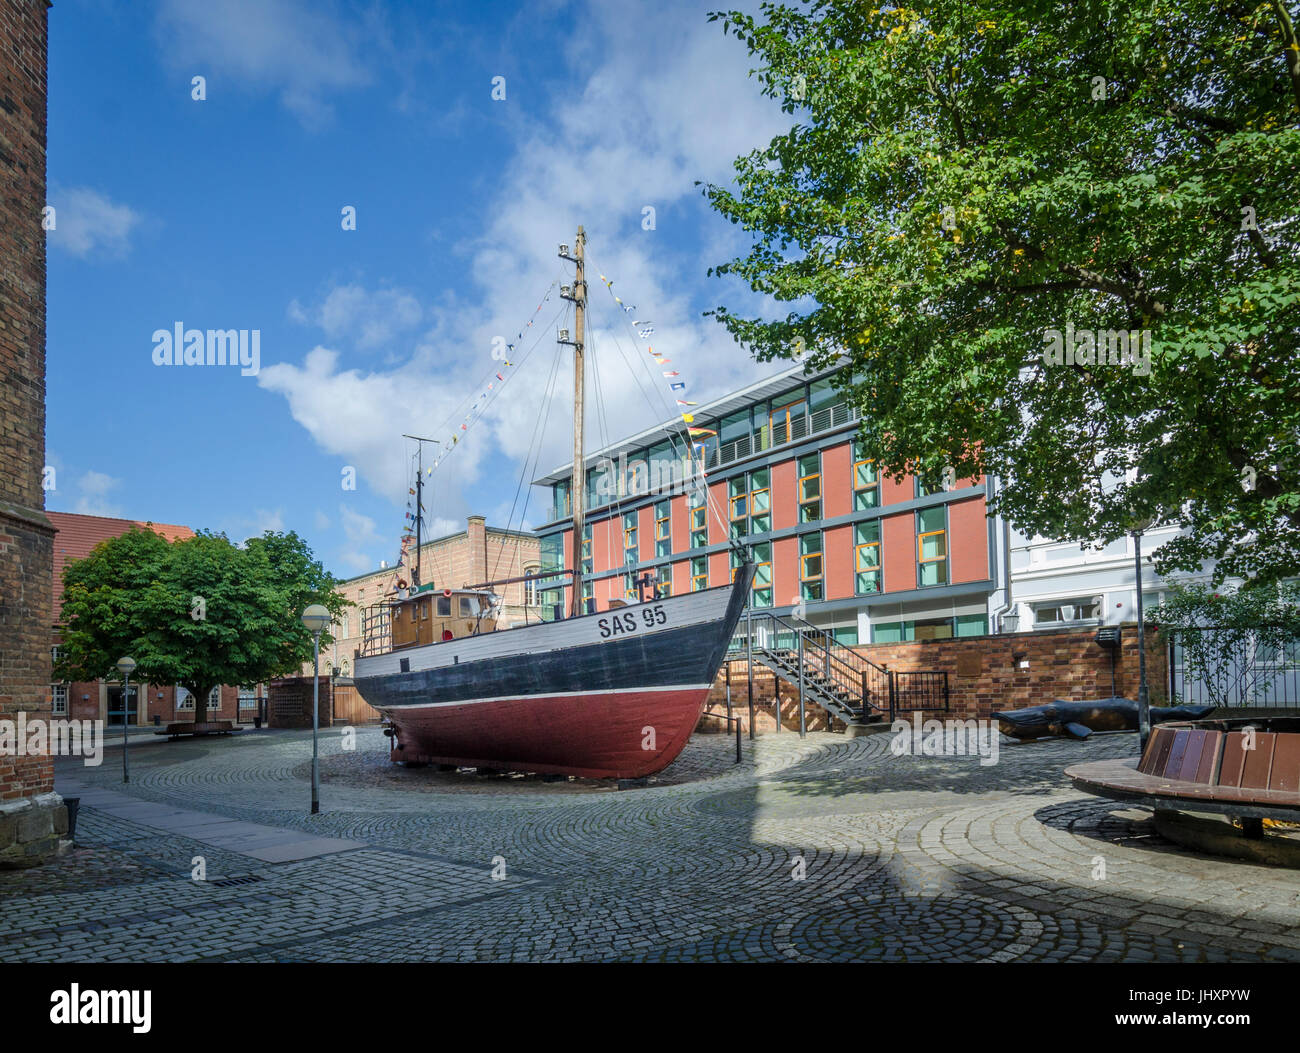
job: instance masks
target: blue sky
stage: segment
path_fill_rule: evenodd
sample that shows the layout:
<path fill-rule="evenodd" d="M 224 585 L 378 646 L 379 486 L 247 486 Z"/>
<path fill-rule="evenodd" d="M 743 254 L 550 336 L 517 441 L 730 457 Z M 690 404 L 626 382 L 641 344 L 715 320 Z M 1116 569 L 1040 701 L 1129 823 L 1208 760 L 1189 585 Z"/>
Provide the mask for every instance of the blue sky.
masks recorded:
<path fill-rule="evenodd" d="M 157 4 L 62 0 L 50 10 L 48 203 L 57 211 L 48 239 L 48 464 L 57 470 L 48 508 L 178 523 L 224 531 L 237 540 L 269 528 L 299 530 L 331 571 L 347 577 L 394 559 L 406 505 L 410 451 L 402 432 L 447 439 L 500 363 L 492 359 L 493 337 L 513 340 L 550 284 L 566 272 L 554 252 L 582 222 L 587 227 L 595 347 L 608 433 L 593 412 L 588 426 L 595 442 L 622 437 L 664 416 L 643 399 L 612 338 L 637 349 L 594 272 L 601 270 L 655 327 L 654 342 L 701 402 L 773 370 L 756 364 L 703 311 L 717 304 L 770 310 L 734 283 L 706 277 L 706 269 L 744 249 L 743 235 L 706 208 L 694 180 L 727 181 L 733 159 L 788 127 L 791 119 L 760 94 L 743 47 L 704 18 L 712 3 L 299 3 L 286 0 L 163 0 Z M 435 533 L 458 529 L 472 512 L 505 526 L 539 414 L 547 416 L 537 475 L 565 460 L 570 397 L 566 363 L 555 396 L 542 400 L 555 350 L 553 296 L 522 347 L 538 342 L 470 431 L 434 474 L 425 506 Z M 155 366 L 153 333 L 181 322 L 186 328 L 260 330 L 260 369 Z M 541 522 L 543 493 L 534 492 L 527 520 Z M 356 230 L 342 230 L 343 207 L 356 208 Z M 205 77 L 206 99 L 193 100 L 193 77 Z M 493 77 L 505 77 L 505 100 L 493 100 Z M 346 468 L 356 469 L 356 490 L 342 486 Z M 654 207 L 654 229 L 644 229 L 644 208 Z"/>

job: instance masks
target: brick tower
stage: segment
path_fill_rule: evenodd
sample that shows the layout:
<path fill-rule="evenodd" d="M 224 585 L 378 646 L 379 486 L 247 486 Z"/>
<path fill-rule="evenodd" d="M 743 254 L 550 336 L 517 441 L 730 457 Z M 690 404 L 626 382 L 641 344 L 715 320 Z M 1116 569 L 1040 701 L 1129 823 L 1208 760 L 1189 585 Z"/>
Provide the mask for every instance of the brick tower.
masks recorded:
<path fill-rule="evenodd" d="M 0 682 L 0 721 L 17 721 L 20 711 L 30 720 L 50 717 L 53 528 L 44 514 L 45 348 L 45 239 L 43 225 L 46 162 L 47 0 L 0 0 L 0 466 Z M 66 829 L 66 809 L 53 788 L 53 763 L 49 755 L 29 756 L 8 748 L 0 756 L 0 867 L 29 866 L 46 860 L 57 851 L 60 833 Z"/>

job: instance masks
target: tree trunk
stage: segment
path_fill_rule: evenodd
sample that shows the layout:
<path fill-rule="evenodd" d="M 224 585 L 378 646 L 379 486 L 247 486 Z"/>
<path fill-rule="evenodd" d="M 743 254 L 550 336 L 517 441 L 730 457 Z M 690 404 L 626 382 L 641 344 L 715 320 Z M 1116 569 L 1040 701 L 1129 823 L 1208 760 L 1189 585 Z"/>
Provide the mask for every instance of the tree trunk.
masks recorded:
<path fill-rule="evenodd" d="M 206 722 L 207 718 L 207 703 L 208 695 L 211 690 L 211 684 L 199 690 L 189 689 L 194 693 L 195 701 L 195 708 L 194 723 L 199 724 Z"/>

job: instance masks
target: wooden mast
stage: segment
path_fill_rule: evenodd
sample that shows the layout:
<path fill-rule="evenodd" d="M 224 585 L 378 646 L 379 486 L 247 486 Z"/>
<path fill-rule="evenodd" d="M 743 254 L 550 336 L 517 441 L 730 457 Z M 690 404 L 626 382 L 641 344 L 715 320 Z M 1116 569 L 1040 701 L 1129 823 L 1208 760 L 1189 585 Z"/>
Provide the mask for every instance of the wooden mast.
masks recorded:
<path fill-rule="evenodd" d="M 574 407 L 573 440 L 574 459 L 571 480 L 571 497 L 573 513 L 573 562 L 571 616 L 583 614 L 582 589 L 582 553 L 585 522 L 585 458 L 584 435 L 585 399 L 584 364 L 584 336 L 586 289 L 584 270 L 584 252 L 585 236 L 584 227 L 579 225 L 574 248 L 575 278 L 573 297 L 575 315 L 573 341 L 574 353 Z"/>
<path fill-rule="evenodd" d="M 424 473 L 422 459 L 423 444 L 429 442 L 441 445 L 439 441 L 406 434 L 402 437 L 416 440 L 418 445 L 417 465 L 415 531 L 416 544 L 415 561 L 414 565 L 410 568 L 412 587 L 418 587 L 422 584 L 421 573 L 422 516 L 423 512 L 422 497 Z"/>

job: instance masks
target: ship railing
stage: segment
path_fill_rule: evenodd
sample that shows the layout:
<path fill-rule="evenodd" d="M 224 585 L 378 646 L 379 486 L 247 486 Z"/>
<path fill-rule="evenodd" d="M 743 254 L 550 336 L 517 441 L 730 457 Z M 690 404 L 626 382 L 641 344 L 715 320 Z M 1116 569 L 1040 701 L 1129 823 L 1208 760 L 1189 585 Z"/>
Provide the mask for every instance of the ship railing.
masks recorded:
<path fill-rule="evenodd" d="M 362 620 L 361 624 L 362 634 L 360 646 L 357 650 L 356 657 L 367 657 L 387 653 L 392 650 L 392 606 L 388 604 L 377 604 L 362 609 L 361 614 Z"/>

